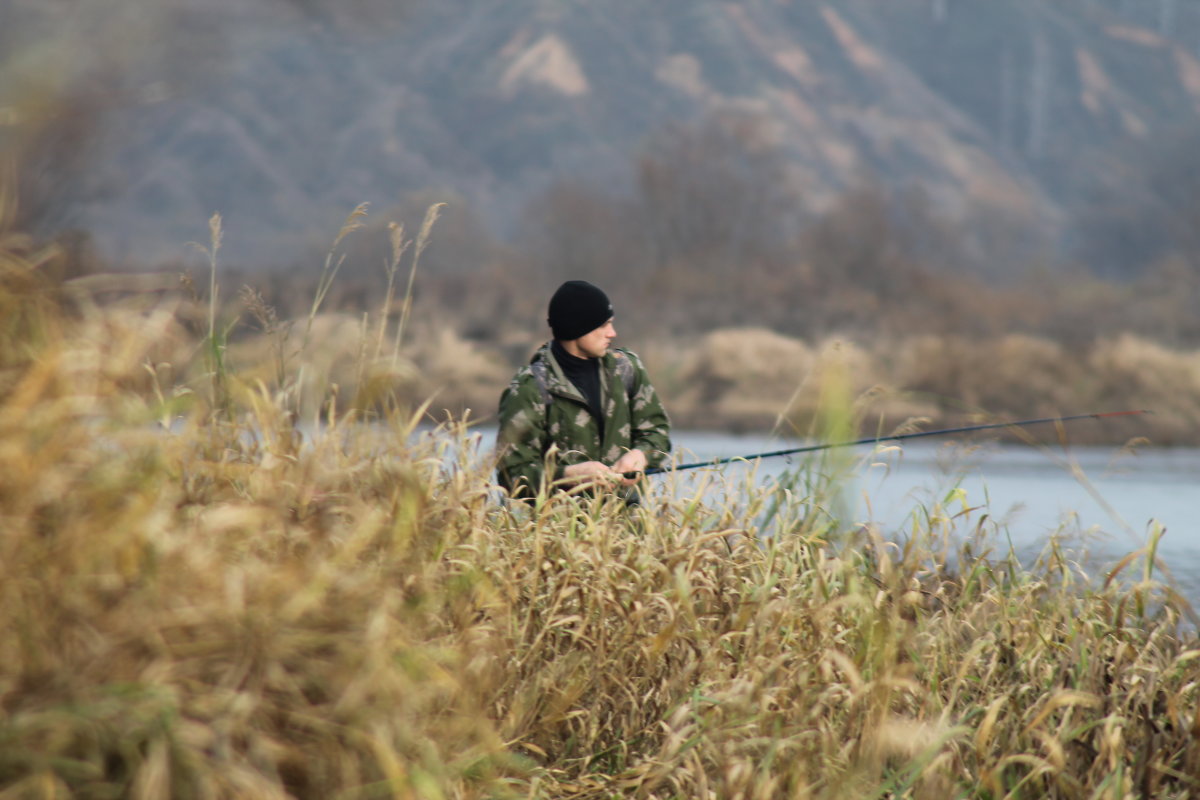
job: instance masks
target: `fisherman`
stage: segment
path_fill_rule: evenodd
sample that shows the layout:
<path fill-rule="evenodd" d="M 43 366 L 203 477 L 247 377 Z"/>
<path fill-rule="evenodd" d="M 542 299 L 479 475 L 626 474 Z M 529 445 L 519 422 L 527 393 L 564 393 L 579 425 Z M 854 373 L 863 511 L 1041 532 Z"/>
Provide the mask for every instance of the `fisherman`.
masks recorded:
<path fill-rule="evenodd" d="M 549 302 L 547 320 L 553 336 L 514 377 L 500 397 L 497 479 L 512 497 L 529 498 L 552 485 L 565 489 L 586 486 L 590 490 L 611 490 L 621 493 L 629 503 L 637 503 L 635 485 L 647 467 L 658 467 L 667 459 L 670 448 L 668 417 L 640 359 L 633 352 L 611 346 L 617 334 L 613 324 L 613 308 L 605 292 L 588 282 L 574 279 L 561 284 Z"/>

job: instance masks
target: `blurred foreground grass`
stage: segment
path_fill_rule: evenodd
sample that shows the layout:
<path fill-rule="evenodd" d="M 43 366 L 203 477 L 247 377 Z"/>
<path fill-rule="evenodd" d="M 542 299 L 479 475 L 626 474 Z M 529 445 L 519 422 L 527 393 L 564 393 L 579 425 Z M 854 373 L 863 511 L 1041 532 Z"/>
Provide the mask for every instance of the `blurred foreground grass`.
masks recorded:
<path fill-rule="evenodd" d="M 1152 550 L 1132 554 L 1108 576 L 1088 576 L 1051 541 L 1037 564 L 1026 569 L 989 539 L 983 520 L 935 505 L 901 546 L 873 531 L 850 529 L 831 512 L 837 481 L 802 480 L 740 494 L 738 502 L 714 507 L 704 496 L 652 501 L 636 512 L 555 497 L 528 509 L 499 506 L 468 428 L 448 422 L 436 436 L 412 436 L 421 413 L 385 403 L 370 425 L 333 407 L 318 435 L 302 441 L 288 394 L 219 366 L 203 385 L 176 381 L 159 353 L 173 319 L 155 308 L 115 324 L 99 307 L 62 312 L 24 240 L 8 240 L 0 255 L 0 667 L 0 797 L 253 797 L 546 798 L 1196 797 L 1200 786 L 1200 649 L 1169 588 L 1155 580 Z M 306 369 L 302 353 L 286 370 Z"/>

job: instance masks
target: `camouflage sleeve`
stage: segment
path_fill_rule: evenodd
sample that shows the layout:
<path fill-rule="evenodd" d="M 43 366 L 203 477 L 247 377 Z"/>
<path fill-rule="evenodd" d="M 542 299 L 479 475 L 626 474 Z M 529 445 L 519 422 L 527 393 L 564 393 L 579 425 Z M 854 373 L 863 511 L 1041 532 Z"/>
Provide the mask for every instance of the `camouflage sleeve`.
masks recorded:
<path fill-rule="evenodd" d="M 635 374 L 631 404 L 632 440 L 634 447 L 645 452 L 650 467 L 659 467 L 668 459 L 671 448 L 669 418 L 666 411 L 649 379 L 648 373 L 639 357 L 626 351 L 635 368 Z"/>
<path fill-rule="evenodd" d="M 499 424 L 497 438 L 497 482 L 514 497 L 529 496 L 536 494 L 541 483 L 544 464 L 544 452 L 546 445 L 546 410 L 535 378 L 526 370 L 521 370 L 502 394 L 499 405 Z"/>

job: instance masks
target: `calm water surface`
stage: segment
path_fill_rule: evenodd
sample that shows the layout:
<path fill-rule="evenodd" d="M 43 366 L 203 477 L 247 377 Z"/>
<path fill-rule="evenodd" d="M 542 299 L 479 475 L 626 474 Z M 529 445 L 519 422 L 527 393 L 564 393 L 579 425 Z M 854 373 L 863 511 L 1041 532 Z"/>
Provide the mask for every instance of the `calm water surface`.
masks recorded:
<path fill-rule="evenodd" d="M 1196 509 L 1200 494 L 1200 449 L 1187 448 L 1123 450 L 1113 447 L 1036 447 L 988 443 L 971 446 L 926 441 L 840 449 L 852 478 L 847 505 L 856 522 L 872 522 L 890 534 L 910 527 L 914 509 L 944 501 L 954 488 L 962 490 L 948 506 L 953 512 L 963 509 L 963 498 L 973 510 L 963 526 L 971 529 L 985 512 L 1020 552 L 1037 551 L 1054 533 L 1083 544 L 1095 562 L 1110 563 L 1144 546 L 1152 529 L 1163 531 L 1157 554 L 1176 579 L 1177 587 L 1195 603 L 1200 603 L 1200 516 Z M 673 437 L 686 460 L 701 460 L 781 449 L 797 445 L 763 438 L 684 432 Z M 741 477 L 753 468 L 757 483 L 774 480 L 804 463 L 780 456 L 753 464 L 721 467 L 727 475 Z"/>
<path fill-rule="evenodd" d="M 954 512 L 963 509 L 963 500 L 974 509 L 960 524 L 967 533 L 985 513 L 1021 553 L 1035 552 L 1055 533 L 1087 549 L 1092 570 L 1145 546 L 1149 532 L 1157 527 L 1164 531 L 1157 551 L 1180 591 L 1200 607 L 1200 517 L 1196 508 L 1200 495 L 1200 449 L 1188 448 L 1123 450 L 1113 447 L 1035 447 L 987 443 L 970 446 L 929 441 L 838 449 L 839 463 L 850 474 L 844 507 L 856 522 L 872 522 L 887 534 L 900 534 L 910 526 L 914 509 L 931 507 L 957 488 L 961 490 L 947 506 Z M 684 463 L 796 447 L 791 440 L 686 431 L 672 433 L 677 455 Z M 750 464 L 723 465 L 710 485 L 744 486 L 749 478 L 760 484 L 776 480 L 806 463 L 798 458 L 774 457 Z M 703 484 L 707 469 L 653 477 L 658 491 L 688 492 Z M 495 432 L 485 430 L 483 446 L 489 448 Z"/>

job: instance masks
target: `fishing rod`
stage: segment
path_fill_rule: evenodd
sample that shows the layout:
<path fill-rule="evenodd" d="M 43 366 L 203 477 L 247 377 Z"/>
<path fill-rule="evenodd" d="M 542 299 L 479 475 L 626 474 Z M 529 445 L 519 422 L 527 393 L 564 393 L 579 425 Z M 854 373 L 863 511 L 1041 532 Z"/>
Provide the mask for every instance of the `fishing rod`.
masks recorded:
<path fill-rule="evenodd" d="M 1015 421 L 983 424 L 920 432 L 863 438 L 851 441 L 811 445 L 741 456 L 734 456 L 664 467 L 649 467 L 643 473 L 648 475 L 748 461 L 766 458 L 812 452 L 835 448 L 898 441 L 926 437 L 979 431 L 992 429 L 1028 426 L 1049 423 L 1061 423 L 1084 419 L 1095 419 L 1150 414 L 1150 410 L 1129 410 L 1113 412 L 1082 414 Z M 626 478 L 635 479 L 639 475 L 635 473 L 624 473 Z"/>

